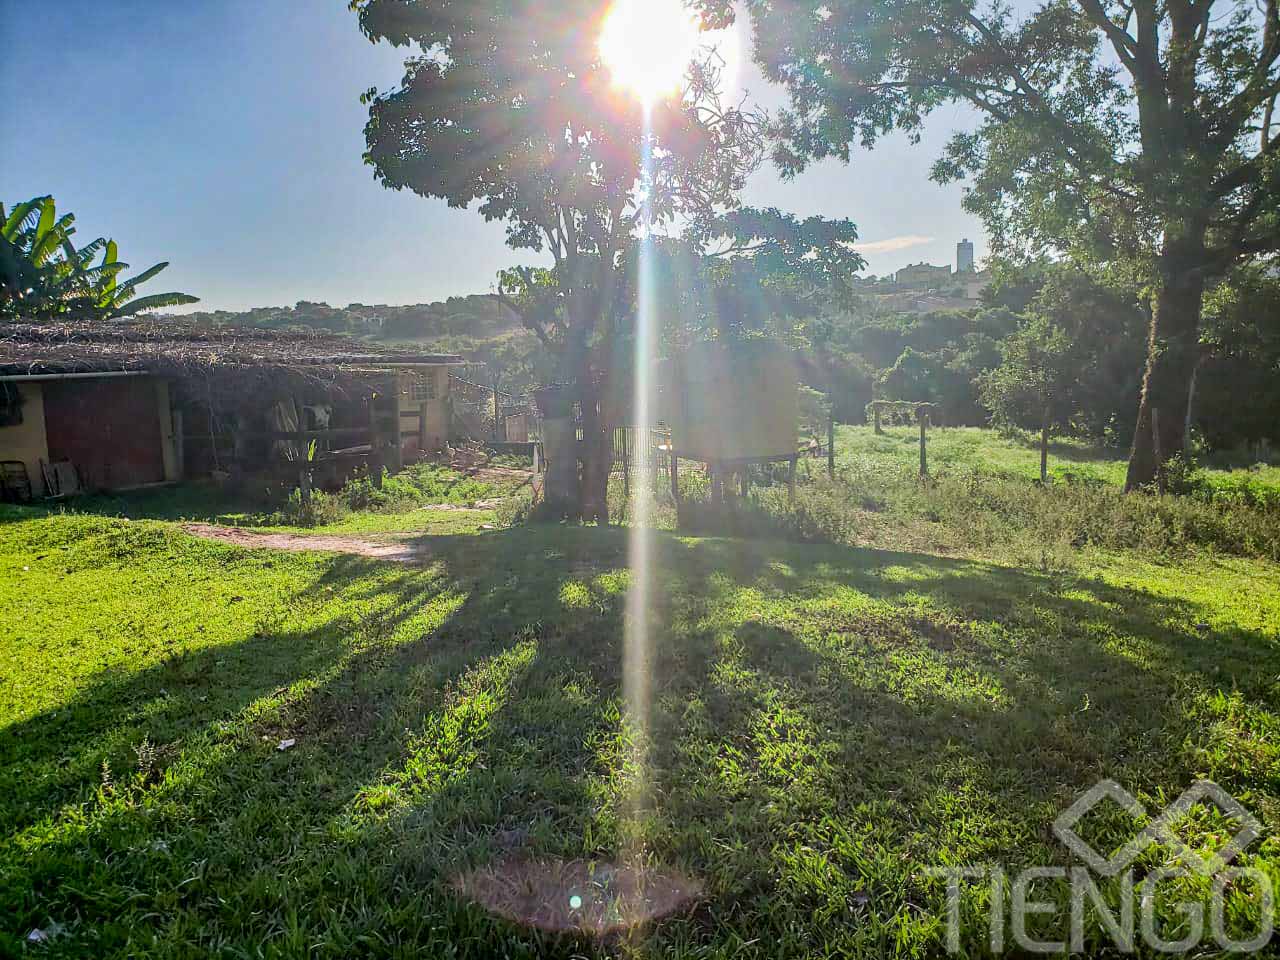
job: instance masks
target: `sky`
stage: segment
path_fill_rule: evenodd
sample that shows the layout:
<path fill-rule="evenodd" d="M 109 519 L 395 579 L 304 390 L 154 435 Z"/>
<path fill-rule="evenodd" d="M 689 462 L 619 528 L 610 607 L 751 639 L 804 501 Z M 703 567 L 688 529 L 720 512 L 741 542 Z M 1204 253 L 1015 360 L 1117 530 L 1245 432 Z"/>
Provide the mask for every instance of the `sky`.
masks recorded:
<path fill-rule="evenodd" d="M 104 234 L 119 241 L 121 258 L 139 270 L 165 259 L 172 265 L 144 292 L 183 291 L 203 298 L 197 309 L 241 309 L 306 301 L 404 305 L 490 291 L 498 270 L 531 257 L 506 248 L 501 224 L 487 224 L 479 214 L 381 187 L 363 162 L 365 109 L 358 101 L 362 90 L 396 86 L 406 51 L 368 43 L 342 0 L 0 0 L 0 191 L 4 204 L 52 193 L 61 212 L 75 212 L 80 243 Z M 986 243 L 978 222 L 961 210 L 961 188 L 934 185 L 927 176 L 950 131 L 973 122 L 961 108 L 937 112 L 918 146 L 896 137 L 855 155 L 851 166 L 827 162 L 786 183 L 770 168 L 757 173 L 743 199 L 756 206 L 776 206 L 801 216 L 847 217 L 857 223 L 871 273 L 886 275 L 911 262 L 954 263 L 956 242 L 968 236 L 984 255 Z M 738 84 L 766 105 L 781 97 L 746 63 L 738 72 Z"/>

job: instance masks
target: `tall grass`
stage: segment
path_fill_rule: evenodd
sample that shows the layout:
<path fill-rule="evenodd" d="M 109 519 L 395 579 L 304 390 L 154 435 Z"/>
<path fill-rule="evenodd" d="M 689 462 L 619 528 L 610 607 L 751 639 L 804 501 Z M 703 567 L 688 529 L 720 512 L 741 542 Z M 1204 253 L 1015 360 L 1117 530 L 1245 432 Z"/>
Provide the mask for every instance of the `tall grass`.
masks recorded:
<path fill-rule="evenodd" d="M 847 459 L 833 482 L 820 469 L 798 485 L 793 499 L 784 484 L 761 475 L 749 496 L 724 503 L 712 502 L 705 478 L 691 472 L 682 482 L 682 502 L 678 514 L 667 490 L 653 491 L 655 524 L 692 533 L 921 549 L 930 548 L 1000 555 L 1022 562 L 1052 564 L 1082 549 L 1128 550 L 1155 556 L 1175 556 L 1205 549 L 1227 554 L 1280 561 L 1280 503 L 1273 500 L 1205 493 L 1125 495 L 1117 486 L 1095 483 L 1056 483 L 1045 486 L 1018 477 L 986 475 L 972 470 L 953 470 L 922 481 L 908 470 L 886 468 L 881 460 Z M 626 523 L 626 502 L 616 488 L 613 515 Z"/>

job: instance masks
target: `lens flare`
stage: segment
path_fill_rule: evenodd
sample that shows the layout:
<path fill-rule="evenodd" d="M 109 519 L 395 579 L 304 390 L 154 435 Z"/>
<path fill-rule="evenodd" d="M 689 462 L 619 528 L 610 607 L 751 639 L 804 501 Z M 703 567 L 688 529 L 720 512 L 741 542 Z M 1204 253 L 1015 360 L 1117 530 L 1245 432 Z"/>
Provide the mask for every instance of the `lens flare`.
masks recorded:
<path fill-rule="evenodd" d="M 648 804 L 647 753 L 650 701 L 653 587 L 654 573 L 654 544 L 651 511 L 654 467 L 647 457 L 642 457 L 631 487 L 628 557 L 629 575 L 624 638 L 624 690 L 633 738 L 632 765 L 638 773 L 628 802 L 633 816 L 639 819 Z M 642 171 L 645 186 L 642 210 L 639 264 L 637 326 L 635 338 L 633 424 L 642 427 L 652 426 L 654 384 L 653 372 L 656 361 L 656 309 L 653 270 L 653 211 L 648 187 L 653 168 L 651 111 L 645 107 Z"/>
<path fill-rule="evenodd" d="M 647 104 L 679 91 L 700 44 L 699 19 L 679 0 L 617 0 L 606 16 L 599 43 L 600 54 L 611 72 L 615 83 Z"/>

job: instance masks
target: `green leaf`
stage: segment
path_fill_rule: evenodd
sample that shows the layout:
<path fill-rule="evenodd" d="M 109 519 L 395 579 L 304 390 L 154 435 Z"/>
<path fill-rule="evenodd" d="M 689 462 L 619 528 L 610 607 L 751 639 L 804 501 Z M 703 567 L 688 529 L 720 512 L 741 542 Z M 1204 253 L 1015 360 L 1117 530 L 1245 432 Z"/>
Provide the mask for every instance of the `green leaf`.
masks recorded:
<path fill-rule="evenodd" d="M 157 264 L 135 277 L 123 282 L 114 296 L 112 306 L 120 306 L 127 302 L 134 294 L 138 286 L 154 277 L 168 266 L 167 261 Z"/>
<path fill-rule="evenodd" d="M 175 293 L 156 294 L 141 298 L 114 310 L 110 315 L 111 319 L 129 316 L 145 311 L 164 307 L 185 305 L 199 302 L 199 298 L 185 294 Z"/>
<path fill-rule="evenodd" d="M 42 203 L 36 233 L 37 242 L 43 239 L 53 228 L 56 216 L 56 206 L 52 197 L 46 197 Z"/>
<path fill-rule="evenodd" d="M 4 221 L 3 232 L 4 238 L 12 242 L 20 231 L 33 227 L 36 221 L 34 217 L 38 215 L 43 203 L 47 201 L 52 201 L 52 197 L 46 196 L 34 198 L 18 205 Z"/>

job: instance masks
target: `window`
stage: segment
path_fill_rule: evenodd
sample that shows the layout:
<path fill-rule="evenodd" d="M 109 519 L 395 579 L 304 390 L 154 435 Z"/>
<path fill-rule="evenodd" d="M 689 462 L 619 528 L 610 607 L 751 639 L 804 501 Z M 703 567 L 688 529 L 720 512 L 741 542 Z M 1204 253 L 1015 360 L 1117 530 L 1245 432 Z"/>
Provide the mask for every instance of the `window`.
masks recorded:
<path fill-rule="evenodd" d="M 421 403 L 437 399 L 435 372 L 424 375 L 408 384 L 408 394 L 411 401 Z"/>

